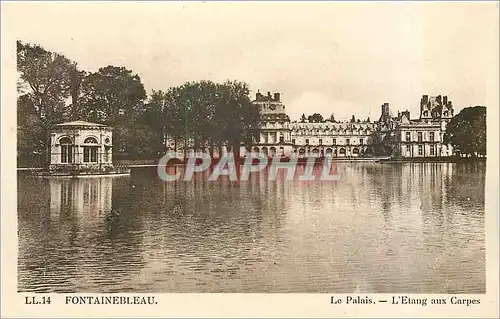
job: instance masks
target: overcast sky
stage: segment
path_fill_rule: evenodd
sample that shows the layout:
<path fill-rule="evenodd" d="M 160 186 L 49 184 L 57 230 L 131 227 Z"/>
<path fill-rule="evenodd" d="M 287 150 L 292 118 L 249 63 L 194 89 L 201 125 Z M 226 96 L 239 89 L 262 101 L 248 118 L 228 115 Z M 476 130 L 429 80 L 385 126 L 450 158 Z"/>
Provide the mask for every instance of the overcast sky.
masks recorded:
<path fill-rule="evenodd" d="M 497 88 L 498 54 L 498 4 L 494 2 L 484 3 L 361 3 L 320 2 L 314 3 L 259 2 L 175 3 L 90 2 L 86 3 L 2 3 L 3 21 L 20 40 L 38 44 L 49 50 L 58 52 L 77 62 L 82 69 L 93 71 L 105 65 L 124 66 L 139 74 L 148 92 L 154 89 L 163 89 L 189 81 L 207 79 L 218 81 L 236 79 L 248 82 L 252 90 L 252 99 L 256 90 L 282 93 L 287 110 L 294 120 L 303 113 L 319 112 L 326 116 L 334 112 L 336 119 L 348 119 L 353 114 L 362 118 L 379 118 L 381 103 L 389 102 L 393 113 L 407 108 L 417 118 L 421 94 L 448 95 L 457 110 L 469 105 L 486 105 Z"/>

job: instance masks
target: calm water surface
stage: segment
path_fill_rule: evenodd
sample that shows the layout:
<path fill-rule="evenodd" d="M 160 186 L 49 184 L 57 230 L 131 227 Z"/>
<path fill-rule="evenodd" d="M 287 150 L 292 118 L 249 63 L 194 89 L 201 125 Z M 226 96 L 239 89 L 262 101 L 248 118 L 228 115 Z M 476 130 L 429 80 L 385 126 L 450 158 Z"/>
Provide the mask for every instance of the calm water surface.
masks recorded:
<path fill-rule="evenodd" d="M 19 236 L 18 287 L 20 291 L 55 292 L 255 292 L 480 293 L 485 292 L 484 194 L 485 164 L 418 163 L 408 164 L 345 163 L 337 165 L 341 181 L 310 182 L 284 181 L 282 175 L 275 181 L 269 181 L 267 172 L 253 173 L 249 181 L 237 183 L 222 179 L 210 183 L 200 174 L 194 182 L 162 182 L 154 169 L 136 169 L 128 177 L 82 178 L 77 179 L 18 177 L 18 218 Z M 109 217 L 112 209 L 122 212 L 118 218 Z"/>

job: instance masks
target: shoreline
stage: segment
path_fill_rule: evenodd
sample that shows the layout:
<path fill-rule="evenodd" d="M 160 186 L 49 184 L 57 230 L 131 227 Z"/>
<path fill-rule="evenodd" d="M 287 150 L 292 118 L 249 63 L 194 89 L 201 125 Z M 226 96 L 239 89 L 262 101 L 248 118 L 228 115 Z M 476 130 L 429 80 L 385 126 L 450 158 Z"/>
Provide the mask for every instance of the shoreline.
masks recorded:
<path fill-rule="evenodd" d="M 364 163 L 396 164 L 405 163 L 467 163 L 486 162 L 487 157 L 461 157 L 454 156 L 450 157 L 424 157 L 402 158 L 377 157 L 363 158 L 340 158 L 336 157 L 332 158 L 332 162 L 353 163 L 359 162 Z M 117 161 L 116 165 L 122 166 L 126 166 L 130 168 L 153 167 L 158 166 L 158 160 L 123 160 Z M 17 171 L 24 172 L 43 172 L 47 168 L 41 167 L 17 167 Z M 182 166 L 187 165 L 186 161 L 176 160 L 174 159 L 167 165 L 172 166 Z M 307 159 L 299 158 L 298 160 L 298 164 L 306 164 Z M 315 163 L 322 163 L 325 158 L 318 157 Z M 278 158 L 283 162 L 287 162 L 290 158 Z M 215 165 L 219 162 L 216 158 L 211 165 Z M 240 160 L 239 165 L 243 165 L 243 160 Z M 273 162 L 273 159 L 269 157 L 269 162 Z M 117 175 L 115 174 L 104 174 L 107 175 Z M 85 174 L 76 174 L 79 176 Z"/>

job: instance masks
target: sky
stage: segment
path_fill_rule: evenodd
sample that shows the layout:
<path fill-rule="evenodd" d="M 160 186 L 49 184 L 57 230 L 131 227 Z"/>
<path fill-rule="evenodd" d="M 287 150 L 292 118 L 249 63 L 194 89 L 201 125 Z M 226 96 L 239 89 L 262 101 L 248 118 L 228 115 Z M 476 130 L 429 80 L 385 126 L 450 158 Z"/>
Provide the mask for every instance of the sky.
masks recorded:
<path fill-rule="evenodd" d="M 454 102 L 456 114 L 464 107 L 491 103 L 498 91 L 498 3 L 440 2 L 417 3 L 413 2 L 350 2 L 269 2 L 144 2 L 80 2 L 76 3 L 56 2 L 6 3 L 2 2 L 2 29 L 9 31 L 13 38 L 43 46 L 47 50 L 58 52 L 77 62 L 82 70 L 95 71 L 106 65 L 124 66 L 140 76 L 147 91 L 165 89 L 189 81 L 206 80 L 221 81 L 237 79 L 249 83 L 253 99 L 256 92 L 281 92 L 287 111 L 294 121 L 303 113 L 310 114 L 317 112 L 327 117 L 333 113 L 336 119 L 345 120 L 352 117 L 379 119 L 381 104 L 388 102 L 394 115 L 399 110 L 410 110 L 413 119 L 418 116 L 421 95 L 446 95 Z"/>

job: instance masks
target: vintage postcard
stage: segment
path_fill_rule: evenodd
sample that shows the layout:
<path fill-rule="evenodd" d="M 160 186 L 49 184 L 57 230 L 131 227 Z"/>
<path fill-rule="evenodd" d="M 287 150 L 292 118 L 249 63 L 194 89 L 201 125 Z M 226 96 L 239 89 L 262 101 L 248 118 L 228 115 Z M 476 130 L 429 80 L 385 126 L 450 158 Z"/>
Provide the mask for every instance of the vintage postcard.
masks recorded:
<path fill-rule="evenodd" d="M 1 1 L 1 160 L 2 318 L 112 317 L 243 318 L 425 317 L 498 317 L 499 65 L 499 2 L 341 2 L 335 1 L 133 2 Z"/>

